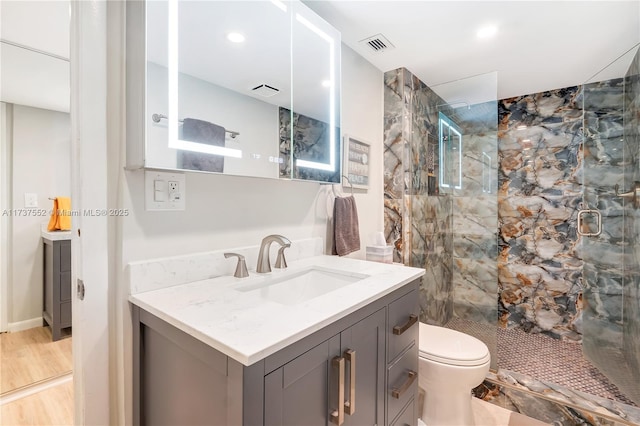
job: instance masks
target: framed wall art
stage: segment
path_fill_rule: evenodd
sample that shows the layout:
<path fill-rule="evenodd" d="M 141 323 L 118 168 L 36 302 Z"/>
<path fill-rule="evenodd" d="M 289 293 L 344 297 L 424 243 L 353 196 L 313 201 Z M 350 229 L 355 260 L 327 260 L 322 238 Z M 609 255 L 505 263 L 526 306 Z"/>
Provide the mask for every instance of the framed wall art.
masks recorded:
<path fill-rule="evenodd" d="M 352 184 L 353 188 L 368 189 L 369 185 L 369 174 L 370 144 L 356 137 L 349 135 L 345 135 L 343 143 L 344 147 L 344 175 L 348 178 L 348 182 L 343 182 L 344 187 Z"/>

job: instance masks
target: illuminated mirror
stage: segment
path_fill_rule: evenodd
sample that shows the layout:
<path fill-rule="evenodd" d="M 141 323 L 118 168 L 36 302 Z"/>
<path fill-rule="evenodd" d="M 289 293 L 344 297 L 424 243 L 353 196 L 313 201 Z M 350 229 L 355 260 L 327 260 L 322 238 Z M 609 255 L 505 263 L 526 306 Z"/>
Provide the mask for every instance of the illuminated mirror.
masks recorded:
<path fill-rule="evenodd" d="M 439 112 L 439 142 L 440 180 L 440 187 L 445 188 L 462 189 L 462 135 L 458 126 L 444 114 Z"/>
<path fill-rule="evenodd" d="M 202 1 L 162 0 L 145 2 L 145 77 L 144 155 L 142 167 L 193 171 L 268 178 L 288 178 L 340 182 L 340 33 L 299 1 Z"/>
<path fill-rule="evenodd" d="M 286 159 L 281 166 L 281 177 L 329 182 L 341 182 L 341 151 L 339 122 L 340 68 L 340 34 L 316 15 L 294 2 L 292 25 L 292 57 L 307 57 L 309 61 L 294 61 L 292 69 L 292 98 L 293 110 L 281 110 L 281 156 Z"/>

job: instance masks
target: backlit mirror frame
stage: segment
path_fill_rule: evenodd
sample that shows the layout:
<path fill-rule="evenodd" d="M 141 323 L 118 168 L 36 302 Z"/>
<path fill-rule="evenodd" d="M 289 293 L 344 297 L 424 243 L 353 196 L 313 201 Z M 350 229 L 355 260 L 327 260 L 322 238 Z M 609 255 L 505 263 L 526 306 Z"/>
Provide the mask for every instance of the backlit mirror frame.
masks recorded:
<path fill-rule="evenodd" d="M 335 174 L 340 167 L 341 138 L 339 137 L 340 121 L 337 111 L 339 107 L 338 102 L 340 90 L 339 73 L 339 53 L 341 40 L 336 30 L 337 37 L 333 37 L 305 17 L 301 12 L 314 13 L 301 3 L 297 2 L 287 2 L 296 20 L 322 39 L 327 42 L 329 54 L 329 78 L 328 82 L 329 94 L 329 118 L 328 122 L 329 130 L 329 163 L 294 158 L 294 130 L 292 125 L 290 137 L 292 141 L 290 160 L 292 172 L 291 176 L 273 176 L 273 178 L 290 178 L 296 180 L 314 180 L 298 178 L 293 170 L 295 167 L 312 169 Z M 179 136 L 179 65 L 178 61 L 179 23 L 179 0 L 168 0 L 168 20 L 167 24 L 168 36 L 168 87 L 168 104 L 167 119 L 168 139 L 167 148 L 239 158 L 243 157 L 242 150 L 183 140 Z M 273 0 L 274 5 L 286 11 L 287 6 L 284 2 Z M 292 93 L 292 115 L 296 112 Z M 337 173 L 338 180 L 334 183 L 340 182 L 340 173 Z M 291 57 L 292 63 L 295 63 L 295 58 Z M 177 169 L 187 171 L 194 171 L 186 169 Z"/>
<path fill-rule="evenodd" d="M 439 141 L 440 187 L 446 189 L 462 189 L 462 134 L 458 126 L 442 112 L 439 112 Z M 452 179 L 451 172 L 451 167 L 454 161 L 457 161 L 457 182 Z M 455 146 L 451 139 L 452 134 L 457 137 L 457 146 Z M 457 156 L 452 152 L 457 151 Z"/>

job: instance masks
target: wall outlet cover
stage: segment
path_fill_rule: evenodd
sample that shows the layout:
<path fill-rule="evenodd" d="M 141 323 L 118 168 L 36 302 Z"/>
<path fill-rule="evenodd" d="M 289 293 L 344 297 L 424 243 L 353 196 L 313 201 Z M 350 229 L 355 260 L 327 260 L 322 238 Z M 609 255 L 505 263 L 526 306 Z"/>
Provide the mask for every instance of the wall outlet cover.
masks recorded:
<path fill-rule="evenodd" d="M 184 173 L 149 170 L 145 170 L 145 210 L 150 211 L 184 211 L 186 207 L 186 178 Z"/>
<path fill-rule="evenodd" d="M 27 208 L 37 208 L 38 206 L 38 195 L 35 193 L 25 193 L 24 196 L 24 207 Z"/>

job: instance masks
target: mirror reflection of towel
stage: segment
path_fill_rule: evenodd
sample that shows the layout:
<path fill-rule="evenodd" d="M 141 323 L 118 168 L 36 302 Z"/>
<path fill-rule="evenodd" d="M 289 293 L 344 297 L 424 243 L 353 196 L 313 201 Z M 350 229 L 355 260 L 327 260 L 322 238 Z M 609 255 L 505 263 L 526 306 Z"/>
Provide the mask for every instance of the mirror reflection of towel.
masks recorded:
<path fill-rule="evenodd" d="M 225 128 L 221 126 L 205 121 L 186 117 L 183 121 L 182 136 L 182 140 L 217 146 L 225 147 Z M 217 172 L 223 172 L 224 166 L 224 156 L 204 153 L 180 150 L 178 153 L 178 167 L 184 169 Z"/>
<path fill-rule="evenodd" d="M 359 227 L 357 209 L 355 199 L 352 195 L 347 197 L 336 197 L 334 203 L 334 214 L 333 218 L 334 228 L 334 239 L 332 254 L 336 254 L 342 256 L 349 254 L 360 249 Z"/>

